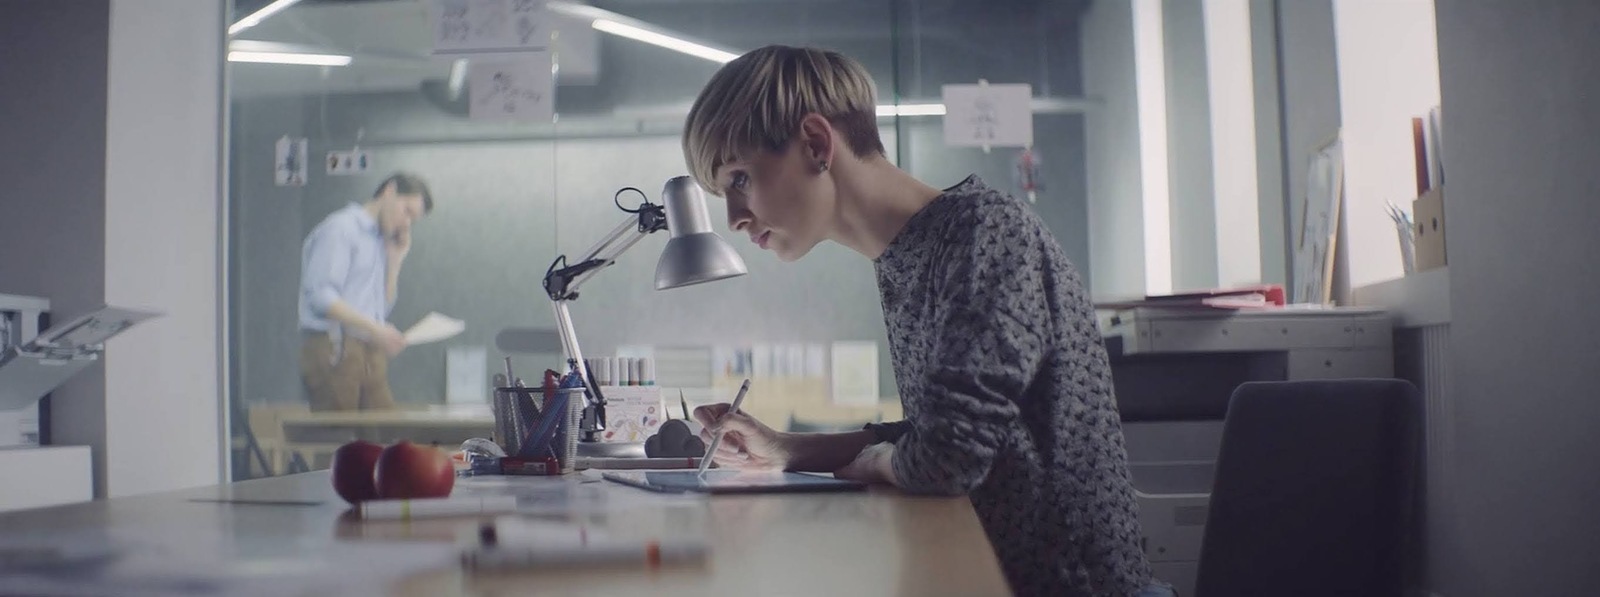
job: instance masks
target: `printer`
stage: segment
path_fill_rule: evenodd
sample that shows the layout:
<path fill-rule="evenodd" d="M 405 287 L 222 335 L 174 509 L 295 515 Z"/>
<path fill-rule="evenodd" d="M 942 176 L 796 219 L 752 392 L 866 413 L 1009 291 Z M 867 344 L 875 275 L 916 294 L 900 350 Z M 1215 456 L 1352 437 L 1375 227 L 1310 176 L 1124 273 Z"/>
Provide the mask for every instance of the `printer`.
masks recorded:
<path fill-rule="evenodd" d="M 1232 391 L 1245 382 L 1348 378 L 1384 378 L 1393 377 L 1392 320 L 1384 310 L 1361 308 L 1314 308 L 1230 309 L 1138 307 L 1101 313 L 1102 331 L 1110 359 L 1133 481 L 1139 504 L 1145 551 L 1158 578 L 1173 584 L 1180 594 L 1193 594 L 1215 463 L 1220 448 L 1223 421 Z"/>

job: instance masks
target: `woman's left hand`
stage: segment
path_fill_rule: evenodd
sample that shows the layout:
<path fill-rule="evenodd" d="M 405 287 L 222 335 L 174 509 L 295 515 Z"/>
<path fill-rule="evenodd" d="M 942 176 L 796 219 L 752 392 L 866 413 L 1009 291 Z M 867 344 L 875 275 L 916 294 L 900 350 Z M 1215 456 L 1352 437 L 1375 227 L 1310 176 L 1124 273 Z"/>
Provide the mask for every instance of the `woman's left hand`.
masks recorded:
<path fill-rule="evenodd" d="M 833 473 L 836 478 L 859 481 L 864 483 L 898 485 L 893 472 L 894 443 L 877 443 L 865 447 L 853 461 Z"/>

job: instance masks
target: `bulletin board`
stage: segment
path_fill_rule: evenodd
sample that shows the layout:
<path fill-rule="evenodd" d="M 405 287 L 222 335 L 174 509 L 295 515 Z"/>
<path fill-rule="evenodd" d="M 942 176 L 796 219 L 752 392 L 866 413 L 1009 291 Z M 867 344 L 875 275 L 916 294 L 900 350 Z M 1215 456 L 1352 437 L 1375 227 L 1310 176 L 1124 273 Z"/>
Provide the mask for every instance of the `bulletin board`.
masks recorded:
<path fill-rule="evenodd" d="M 1344 191 L 1342 141 L 1338 133 L 1312 150 L 1307 170 L 1306 189 L 1301 212 L 1302 218 L 1296 234 L 1293 271 L 1292 302 L 1301 303 L 1328 304 L 1331 298 L 1337 236 Z"/>

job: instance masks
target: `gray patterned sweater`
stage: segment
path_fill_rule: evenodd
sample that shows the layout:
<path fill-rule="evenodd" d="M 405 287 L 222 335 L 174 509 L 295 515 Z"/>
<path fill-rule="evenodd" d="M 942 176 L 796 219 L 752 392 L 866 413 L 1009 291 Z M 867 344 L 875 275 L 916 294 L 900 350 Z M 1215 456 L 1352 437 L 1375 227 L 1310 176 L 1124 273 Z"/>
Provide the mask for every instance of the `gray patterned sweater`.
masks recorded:
<path fill-rule="evenodd" d="M 974 176 L 950 188 L 915 215 L 875 262 L 895 373 L 907 420 L 887 427 L 895 439 L 894 472 L 906 490 L 916 493 L 969 495 L 1014 592 L 1021 595 L 1132 596 L 1152 580 L 1140 543 L 1140 531 L 1108 361 L 1090 302 L 1075 270 L 1041 219 L 1028 206 L 987 186 Z"/>

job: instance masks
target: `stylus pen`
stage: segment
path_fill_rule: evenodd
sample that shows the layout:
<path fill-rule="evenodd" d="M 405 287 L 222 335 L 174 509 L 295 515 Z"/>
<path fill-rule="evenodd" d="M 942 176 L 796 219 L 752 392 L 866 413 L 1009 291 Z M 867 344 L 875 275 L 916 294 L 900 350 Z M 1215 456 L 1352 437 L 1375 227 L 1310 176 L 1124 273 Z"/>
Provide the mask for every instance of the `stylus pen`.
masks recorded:
<path fill-rule="evenodd" d="M 724 433 L 719 429 L 713 436 L 699 465 L 697 475 L 702 477 L 710 465 Z M 724 416 L 730 415 L 738 412 L 750 386 L 750 381 L 747 377 L 743 383 L 730 409 Z"/>

